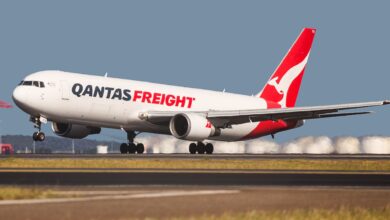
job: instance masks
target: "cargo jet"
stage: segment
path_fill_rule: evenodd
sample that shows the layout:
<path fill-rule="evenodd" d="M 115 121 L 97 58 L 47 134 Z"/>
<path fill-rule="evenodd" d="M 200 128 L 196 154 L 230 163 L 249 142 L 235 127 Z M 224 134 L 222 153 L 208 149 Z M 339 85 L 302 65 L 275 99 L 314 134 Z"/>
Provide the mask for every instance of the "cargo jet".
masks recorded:
<path fill-rule="evenodd" d="M 33 134 L 33 140 L 42 142 L 45 138 L 45 134 L 41 130 L 41 124 L 51 121 L 54 133 L 60 136 L 71 138 L 83 138 L 89 135 L 100 133 L 102 127 L 120 129 L 127 133 L 128 143 L 121 144 L 120 149 L 121 153 L 144 153 L 144 145 L 140 143 L 135 144 L 134 139 L 138 133 L 145 132 L 172 135 L 176 138 L 191 141 L 189 148 L 190 153 L 209 154 L 213 153 L 214 146 L 207 140 L 230 141 L 239 141 L 252 139 L 267 135 L 273 136 L 279 132 L 299 127 L 304 124 L 304 120 L 364 114 L 371 113 L 366 111 L 350 112 L 339 111 L 390 104 L 388 100 L 383 101 L 317 106 L 303 107 L 295 107 L 296 101 L 316 30 L 312 28 L 304 28 L 264 87 L 258 94 L 251 96 L 199 89 L 113 78 L 107 76 L 96 76 L 58 71 L 41 71 L 27 76 L 15 89 L 13 93 L 13 99 L 16 105 L 28 114 L 38 131 Z"/>

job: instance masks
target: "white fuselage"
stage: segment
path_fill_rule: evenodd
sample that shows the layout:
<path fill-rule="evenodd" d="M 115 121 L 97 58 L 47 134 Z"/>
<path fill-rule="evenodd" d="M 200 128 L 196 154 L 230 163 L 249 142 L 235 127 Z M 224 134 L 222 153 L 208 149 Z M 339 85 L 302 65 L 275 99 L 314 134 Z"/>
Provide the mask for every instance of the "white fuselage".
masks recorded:
<path fill-rule="evenodd" d="M 17 105 L 28 114 L 38 117 L 43 117 L 51 121 L 120 129 L 165 134 L 170 134 L 169 128 L 151 123 L 140 119 L 139 114 L 148 111 L 178 111 L 182 112 L 193 111 L 252 109 L 267 109 L 267 103 L 261 98 L 229 93 L 182 87 L 99 76 L 88 75 L 56 71 L 41 71 L 28 76 L 23 80 L 44 82 L 45 87 L 41 88 L 33 86 L 18 86 L 14 92 L 14 99 Z M 258 126 L 258 122 L 237 125 L 221 130 L 221 135 L 210 139 L 229 141 L 240 140 Z"/>

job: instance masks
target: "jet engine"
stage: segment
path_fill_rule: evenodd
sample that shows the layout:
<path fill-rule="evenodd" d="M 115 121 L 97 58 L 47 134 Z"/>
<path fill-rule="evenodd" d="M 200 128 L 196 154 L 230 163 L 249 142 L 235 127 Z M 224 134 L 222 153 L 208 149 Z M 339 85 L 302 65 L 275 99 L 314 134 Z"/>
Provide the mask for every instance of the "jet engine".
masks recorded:
<path fill-rule="evenodd" d="M 170 125 L 170 130 L 173 136 L 179 139 L 194 141 L 202 141 L 212 136 L 216 136 L 220 134 L 220 130 L 215 128 L 204 116 L 194 113 L 180 113 L 171 118 Z"/>
<path fill-rule="evenodd" d="M 101 128 L 97 127 L 93 127 L 89 126 L 81 125 L 66 123 L 53 122 L 52 124 L 52 128 L 53 132 L 59 136 L 76 139 L 80 139 L 84 138 L 89 135 L 94 134 L 98 134 L 101 132 Z"/>

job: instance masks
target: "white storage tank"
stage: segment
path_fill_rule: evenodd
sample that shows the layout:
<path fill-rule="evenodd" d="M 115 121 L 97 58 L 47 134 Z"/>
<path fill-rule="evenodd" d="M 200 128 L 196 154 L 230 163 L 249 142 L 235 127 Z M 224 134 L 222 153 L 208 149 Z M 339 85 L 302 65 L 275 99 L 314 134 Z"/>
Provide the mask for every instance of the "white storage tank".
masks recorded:
<path fill-rule="evenodd" d="M 98 145 L 97 148 L 97 154 L 107 154 L 108 152 L 108 146 L 106 145 Z"/>

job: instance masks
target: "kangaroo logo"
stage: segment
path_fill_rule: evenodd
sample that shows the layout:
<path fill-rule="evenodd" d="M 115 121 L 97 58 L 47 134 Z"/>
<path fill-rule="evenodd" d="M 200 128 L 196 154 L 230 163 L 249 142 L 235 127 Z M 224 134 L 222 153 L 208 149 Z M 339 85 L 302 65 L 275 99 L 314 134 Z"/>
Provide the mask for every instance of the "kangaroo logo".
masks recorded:
<path fill-rule="evenodd" d="M 279 94 L 284 96 L 283 97 L 278 103 L 281 107 L 286 107 L 287 95 L 289 89 L 292 83 L 300 74 L 304 68 L 308 60 L 309 54 L 308 54 L 304 60 L 298 64 L 289 69 L 282 77 L 279 81 L 279 83 L 277 82 L 279 78 L 278 76 L 275 77 L 270 80 L 267 84 L 274 87 Z"/>
<path fill-rule="evenodd" d="M 212 127 L 211 122 L 207 120 L 205 128 L 206 127 L 207 128 L 211 128 Z"/>

